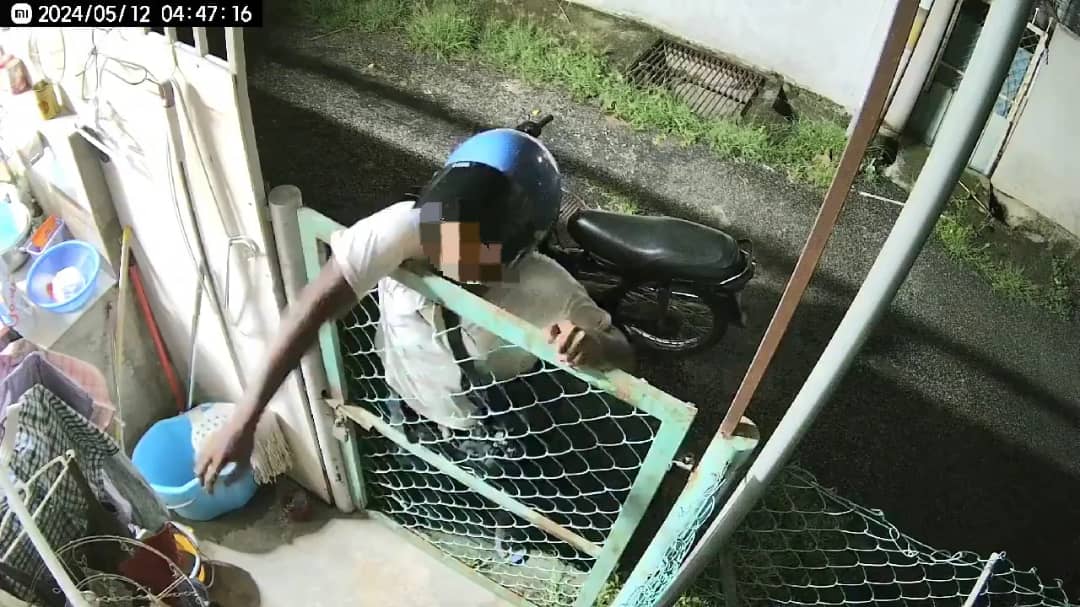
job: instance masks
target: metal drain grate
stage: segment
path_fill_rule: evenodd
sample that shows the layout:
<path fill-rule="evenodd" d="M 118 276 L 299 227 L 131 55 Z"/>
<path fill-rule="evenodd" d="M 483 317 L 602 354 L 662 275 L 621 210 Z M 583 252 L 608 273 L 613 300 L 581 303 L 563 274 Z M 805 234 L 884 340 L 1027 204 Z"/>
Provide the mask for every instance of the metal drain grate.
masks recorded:
<path fill-rule="evenodd" d="M 766 80 L 762 75 L 673 41 L 661 39 L 640 56 L 631 66 L 627 74 L 629 81 L 642 88 L 660 87 L 667 89 L 690 105 L 695 112 L 706 118 L 732 117 L 741 115 Z"/>

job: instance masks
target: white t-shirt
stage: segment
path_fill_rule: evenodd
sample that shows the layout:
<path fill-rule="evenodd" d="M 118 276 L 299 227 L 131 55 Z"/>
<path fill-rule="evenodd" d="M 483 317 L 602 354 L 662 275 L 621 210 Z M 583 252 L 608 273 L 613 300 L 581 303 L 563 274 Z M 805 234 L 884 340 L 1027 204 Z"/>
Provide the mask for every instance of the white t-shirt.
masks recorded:
<path fill-rule="evenodd" d="M 346 280 L 362 300 L 377 283 L 380 303 L 380 319 L 376 336 L 376 345 L 385 368 L 387 384 L 418 413 L 433 421 L 452 428 L 466 429 L 475 422 L 475 406 L 461 391 L 461 371 L 452 354 L 436 304 L 415 291 L 387 276 L 407 259 L 421 257 L 417 209 L 408 201 L 393 205 L 335 234 L 330 241 L 334 259 L 342 269 Z M 516 268 L 518 279 L 515 283 L 489 285 L 483 298 L 541 329 L 567 318 L 582 329 L 602 331 L 610 327 L 610 316 L 595 304 L 582 285 L 552 259 L 535 252 L 524 256 Z M 537 361 L 533 355 L 508 343 L 462 317 L 463 343 L 479 368 L 490 371 L 497 379 L 509 379 L 529 370 Z"/>

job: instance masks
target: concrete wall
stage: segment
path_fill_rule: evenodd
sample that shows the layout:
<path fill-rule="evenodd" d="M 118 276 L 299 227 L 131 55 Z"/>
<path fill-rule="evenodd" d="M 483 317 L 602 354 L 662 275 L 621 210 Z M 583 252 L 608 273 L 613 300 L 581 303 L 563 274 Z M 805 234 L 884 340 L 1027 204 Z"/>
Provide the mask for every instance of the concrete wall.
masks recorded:
<path fill-rule="evenodd" d="M 747 65 L 782 75 L 787 80 L 830 99 L 851 111 L 858 107 L 867 88 L 897 0 L 681 0 L 674 2 L 651 0 L 573 0 L 578 3 L 597 10 L 640 21 L 667 33 L 734 58 Z"/>
<path fill-rule="evenodd" d="M 995 187 L 1080 237 L 1080 173 L 1077 152 L 1080 147 L 1080 120 L 1077 116 L 1077 101 L 1080 95 L 1080 37 L 1062 27 L 1057 27 L 1048 46 L 1047 57 L 1032 83 L 1027 103 L 1017 121 L 1014 131 L 1006 145 L 1002 158 L 991 179 Z"/>

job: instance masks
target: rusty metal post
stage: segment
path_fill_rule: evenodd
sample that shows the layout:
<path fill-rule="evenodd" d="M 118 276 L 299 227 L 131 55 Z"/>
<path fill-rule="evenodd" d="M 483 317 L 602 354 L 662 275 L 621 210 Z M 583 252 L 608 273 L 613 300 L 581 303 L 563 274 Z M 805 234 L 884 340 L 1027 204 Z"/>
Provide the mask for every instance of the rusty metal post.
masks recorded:
<path fill-rule="evenodd" d="M 729 438 L 742 418 L 780 345 L 823 254 L 859 171 L 869 144 L 878 131 L 891 87 L 918 9 L 918 0 L 901 0 L 897 6 L 872 79 L 852 129 L 837 169 L 817 216 L 771 320 L 721 425 L 721 434 Z"/>

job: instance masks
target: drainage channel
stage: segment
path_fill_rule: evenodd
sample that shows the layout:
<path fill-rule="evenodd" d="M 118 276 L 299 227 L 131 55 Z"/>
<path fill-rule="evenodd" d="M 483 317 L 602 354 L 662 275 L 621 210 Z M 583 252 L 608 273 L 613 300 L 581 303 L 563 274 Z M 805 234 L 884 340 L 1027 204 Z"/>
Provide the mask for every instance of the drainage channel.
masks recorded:
<path fill-rule="evenodd" d="M 630 82 L 642 88 L 664 88 L 685 101 L 696 113 L 705 118 L 728 118 L 740 116 L 765 82 L 764 76 L 720 58 L 668 39 L 660 39 L 640 56 L 627 71 L 627 77 Z"/>

